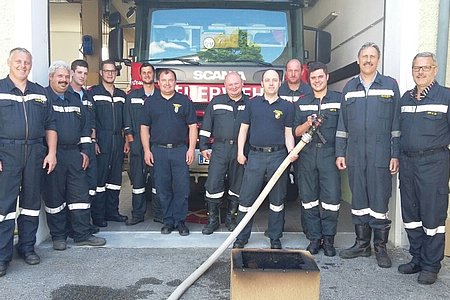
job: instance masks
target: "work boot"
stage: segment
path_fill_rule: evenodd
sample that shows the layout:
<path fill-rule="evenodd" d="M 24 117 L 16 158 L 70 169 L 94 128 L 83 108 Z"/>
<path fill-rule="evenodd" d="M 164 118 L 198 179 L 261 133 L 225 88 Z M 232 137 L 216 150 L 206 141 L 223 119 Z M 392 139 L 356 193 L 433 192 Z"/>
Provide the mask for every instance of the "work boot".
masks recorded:
<path fill-rule="evenodd" d="M 225 225 L 227 229 L 231 232 L 232 231 L 236 228 L 237 224 L 237 220 L 236 222 L 237 216 L 237 212 L 239 204 L 238 201 L 236 201 L 230 200 L 228 206 L 228 211 L 225 220 Z"/>
<path fill-rule="evenodd" d="M 36 251 L 29 251 L 31 252 L 23 253 L 19 253 L 19 255 L 27 264 L 32 265 L 36 265 L 40 263 L 40 257 L 34 252 Z"/>
<path fill-rule="evenodd" d="M 321 247 L 321 239 L 312 239 L 306 249 L 307 250 L 313 255 L 318 254 L 319 251 Z"/>
<path fill-rule="evenodd" d="M 207 203 L 208 205 L 208 222 L 202 230 L 202 234 L 207 235 L 209 235 L 219 228 L 220 224 L 219 215 L 219 207 L 220 203 L 208 201 Z"/>
<path fill-rule="evenodd" d="M 420 265 L 415 263 L 412 260 L 411 262 L 404 264 L 399 265 L 398 270 L 399 273 L 404 274 L 414 274 L 420 272 L 422 269 Z"/>
<path fill-rule="evenodd" d="M 391 259 L 389 257 L 387 252 L 386 245 L 388 241 L 389 232 L 389 228 L 385 228 L 383 229 L 374 229 L 374 248 L 378 265 L 379 267 L 384 268 L 390 268 L 392 265 Z"/>
<path fill-rule="evenodd" d="M 437 273 L 432 272 L 424 270 L 422 270 L 419 274 L 418 278 L 417 280 L 419 284 L 428 285 L 434 284 L 437 278 Z"/>
<path fill-rule="evenodd" d="M 66 240 L 58 239 L 60 240 L 54 240 L 53 243 L 53 249 L 58 251 L 62 251 L 66 250 L 67 246 L 67 244 Z"/>
<path fill-rule="evenodd" d="M 370 243 L 372 230 L 368 224 L 356 224 L 355 227 L 356 238 L 355 242 L 353 246 L 347 249 L 343 250 L 339 253 L 339 256 L 344 259 L 350 259 L 358 257 L 369 257 L 371 254 L 371 247 Z"/>
<path fill-rule="evenodd" d="M 336 255 L 336 250 L 334 246 L 334 235 L 325 235 L 323 238 L 323 242 L 322 247 L 324 251 L 325 256 L 327 256 L 332 257 Z"/>

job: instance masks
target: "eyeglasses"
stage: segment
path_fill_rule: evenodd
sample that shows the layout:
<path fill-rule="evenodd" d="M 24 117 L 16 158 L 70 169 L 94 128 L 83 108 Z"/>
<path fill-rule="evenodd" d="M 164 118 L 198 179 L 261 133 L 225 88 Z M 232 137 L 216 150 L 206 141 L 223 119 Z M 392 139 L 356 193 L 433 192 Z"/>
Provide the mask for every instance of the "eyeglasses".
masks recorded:
<path fill-rule="evenodd" d="M 421 70 L 425 72 L 427 72 L 431 70 L 431 69 L 435 67 L 436 66 L 413 66 L 412 69 L 414 72 L 419 72 Z"/>
<path fill-rule="evenodd" d="M 114 70 L 102 70 L 103 73 L 108 74 L 114 74 L 118 71 Z"/>

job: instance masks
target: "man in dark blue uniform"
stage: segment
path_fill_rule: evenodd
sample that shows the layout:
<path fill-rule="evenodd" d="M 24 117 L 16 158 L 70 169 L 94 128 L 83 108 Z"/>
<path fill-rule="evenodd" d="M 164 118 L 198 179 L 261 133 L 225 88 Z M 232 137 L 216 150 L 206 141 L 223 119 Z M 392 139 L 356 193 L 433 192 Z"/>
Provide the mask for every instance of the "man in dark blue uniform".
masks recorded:
<path fill-rule="evenodd" d="M 94 225 L 101 227 L 107 227 L 107 221 L 124 222 L 128 219 L 126 216 L 119 214 L 119 196 L 122 180 L 122 168 L 124 157 L 124 152 L 128 152 L 128 144 L 124 144 L 123 129 L 123 109 L 125 102 L 126 94 L 121 90 L 115 87 L 114 83 L 117 73 L 114 61 L 106 60 L 101 63 L 101 68 L 100 72 L 102 79 L 102 84 L 93 87 L 89 92 L 90 99 L 93 100 L 95 115 L 95 129 L 92 136 L 96 142 L 97 168 L 97 186 L 95 199 L 92 203 L 92 217 Z"/>
<path fill-rule="evenodd" d="M 66 240 L 68 235 L 66 222 L 70 222 L 74 240 L 77 245 L 102 246 L 106 243 L 106 240 L 91 234 L 90 214 L 90 205 L 87 179 L 85 171 L 89 164 L 88 152 L 91 141 L 87 111 L 80 101 L 78 94 L 69 89 L 70 69 L 66 62 L 56 61 L 49 67 L 49 79 L 50 85 L 46 88 L 49 102 L 53 109 L 58 133 L 57 158 L 59 162 L 54 171 L 44 177 L 43 183 L 42 194 L 47 215 L 47 221 L 55 250 L 66 250 Z"/>
<path fill-rule="evenodd" d="M 433 284 L 436 280 L 444 257 L 445 237 L 445 224 L 448 206 L 449 160 L 448 146 L 450 142 L 450 115 L 448 110 L 450 102 L 450 91 L 436 83 L 437 67 L 435 54 L 424 52 L 416 55 L 413 60 L 412 67 L 412 75 L 416 84 L 415 88 L 405 93 L 401 99 L 401 120 L 400 124 L 401 132 L 400 184 L 402 215 L 410 246 L 409 252 L 412 256 L 411 262 L 398 266 L 398 272 L 405 274 L 411 274 L 420 272 L 418 279 L 419 284 Z"/>
<path fill-rule="evenodd" d="M 303 217 L 308 229 L 308 238 L 311 242 L 306 249 L 312 254 L 317 254 L 322 246 L 326 256 L 335 256 L 334 239 L 337 228 L 337 220 L 339 212 L 341 192 L 340 174 L 335 163 L 335 137 L 340 108 L 341 94 L 327 89 L 328 74 L 326 65 L 319 62 L 309 64 L 309 80 L 314 94 L 305 96 L 302 100 L 295 103 L 295 119 L 294 124 L 295 136 L 300 137 L 309 129 L 315 116 L 324 115 L 328 118 L 310 143 L 305 146 L 299 156 L 297 172 L 299 194 L 304 211 Z"/>
<path fill-rule="evenodd" d="M 34 265 L 40 263 L 40 257 L 35 253 L 34 248 L 39 220 L 40 204 L 41 180 L 44 173 L 43 167 L 49 175 L 56 166 L 56 151 L 57 137 L 55 120 L 44 88 L 27 80 L 32 66 L 32 57 L 30 52 L 23 48 L 15 48 L 10 51 L 8 61 L 9 75 L 0 81 L 0 125 L 0 178 L 0 277 L 6 274 L 7 267 L 13 256 L 13 245 L 15 221 L 16 215 L 19 214 L 17 221 L 19 236 L 17 248 L 19 254 L 27 264 Z M 20 203 L 18 212 L 16 212 L 17 197 Z M 45 137 L 48 148 L 48 152 L 43 143 Z"/>
<path fill-rule="evenodd" d="M 238 221 L 241 221 L 255 201 L 260 192 L 266 176 L 271 178 L 286 156 L 295 146 L 292 128 L 294 117 L 294 109 L 293 105 L 277 96 L 280 85 L 280 76 L 275 70 L 268 70 L 263 75 L 261 83 L 265 94 L 254 98 L 247 103 L 238 138 L 238 162 L 243 165 L 247 163 L 245 170 L 240 193 L 238 215 Z M 281 249 L 282 247 L 280 239 L 282 235 L 284 220 L 284 206 L 287 190 L 287 171 L 283 173 L 269 194 L 270 208 L 269 214 L 268 231 L 272 249 Z M 232 248 L 243 248 L 250 238 L 253 219 L 251 219 L 238 236 Z M 250 129 L 248 162 L 244 153 L 244 149 L 249 129 Z"/>
<path fill-rule="evenodd" d="M 312 95 L 312 90 L 310 86 L 306 83 L 302 82 L 302 63 L 297 59 L 290 59 L 286 65 L 286 79 L 281 85 L 278 92 L 279 96 L 283 99 L 289 102 L 294 103 L 302 99 L 308 95 Z"/>
<path fill-rule="evenodd" d="M 237 138 L 246 104 L 248 100 L 248 96 L 242 93 L 243 82 L 240 76 L 235 72 L 230 72 L 225 78 L 224 85 L 227 93 L 213 98 L 206 109 L 200 132 L 200 149 L 204 158 L 210 160 L 208 171 L 208 177 L 205 184 L 206 192 L 205 198 L 208 206 L 208 222 L 203 229 L 202 233 L 207 235 L 212 233 L 219 228 L 220 224 L 219 215 L 219 210 L 220 204 L 225 192 L 225 177 L 228 181 L 228 191 L 227 195 L 228 203 L 228 207 L 225 224 L 229 231 L 233 231 L 236 226 L 236 218 L 239 201 L 239 194 L 244 170 L 243 165 L 239 164 L 236 159 L 237 155 Z M 208 139 L 214 137 L 214 143 L 212 147 L 212 151 L 208 149 Z"/>
<path fill-rule="evenodd" d="M 144 217 L 147 209 L 146 202 L 146 194 L 154 195 L 152 202 L 154 210 L 154 220 L 162 220 L 162 212 L 157 194 L 145 188 L 149 185 L 152 190 L 152 184 L 147 184 L 147 180 L 153 181 L 153 168 L 145 165 L 142 145 L 140 137 L 140 124 L 144 107 L 146 101 L 150 101 L 152 96 L 159 93 L 154 84 L 154 76 L 155 69 L 150 63 L 143 63 L 140 68 L 140 75 L 143 83 L 143 87 L 132 91 L 127 97 L 125 105 L 125 112 L 124 119 L 125 129 L 124 131 L 130 146 L 129 161 L 130 159 L 130 177 L 132 185 L 132 218 L 126 221 L 126 225 L 134 225 L 144 221 Z"/>
<path fill-rule="evenodd" d="M 197 136 L 197 120 L 194 107 L 189 98 L 175 91 L 176 81 L 175 72 L 169 69 L 161 69 L 157 75 L 160 94 L 155 95 L 151 100 L 145 103 L 141 129 L 141 139 L 144 151 L 144 162 L 150 166 L 154 165 L 155 183 L 156 188 L 164 214 L 164 225 L 161 229 L 161 234 L 170 234 L 176 227 L 182 236 L 189 235 L 189 230 L 185 224 L 188 208 L 188 199 L 190 191 L 189 172 L 188 166 L 193 162 Z M 188 148 L 185 144 L 188 139 Z"/>
<path fill-rule="evenodd" d="M 399 90 L 396 81 L 392 78 L 378 74 L 377 67 L 381 54 L 377 45 L 373 43 L 365 43 L 358 52 L 358 62 L 360 69 L 360 75 L 349 81 L 344 88 L 342 96 L 341 108 L 336 137 L 336 164 L 339 170 L 348 169 L 349 182 L 352 195 L 352 220 L 355 225 L 356 239 L 355 244 L 350 248 L 340 252 L 340 258 L 367 257 L 371 255 L 371 243 L 372 229 L 374 233 L 374 249 L 379 267 L 391 268 L 391 262 L 386 249 L 391 222 L 388 218 L 388 206 L 392 188 L 392 176 L 398 172 L 399 142 L 400 135 L 399 122 Z"/>

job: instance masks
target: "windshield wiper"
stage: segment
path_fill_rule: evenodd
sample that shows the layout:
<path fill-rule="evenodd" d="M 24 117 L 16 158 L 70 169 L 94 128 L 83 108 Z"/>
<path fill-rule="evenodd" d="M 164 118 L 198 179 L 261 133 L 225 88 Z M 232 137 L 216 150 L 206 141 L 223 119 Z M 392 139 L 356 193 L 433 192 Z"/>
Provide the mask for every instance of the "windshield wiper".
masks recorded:
<path fill-rule="evenodd" d="M 235 62 L 248 62 L 257 64 L 263 66 L 270 67 L 274 66 L 270 63 L 258 60 L 244 59 L 240 60 L 242 59 L 236 59 Z"/>
<path fill-rule="evenodd" d="M 171 58 L 154 58 L 150 59 L 142 60 L 142 62 L 161 61 L 174 61 L 174 60 L 189 64 L 194 65 L 200 65 L 200 62 L 191 59 L 180 57 L 175 57 Z"/>

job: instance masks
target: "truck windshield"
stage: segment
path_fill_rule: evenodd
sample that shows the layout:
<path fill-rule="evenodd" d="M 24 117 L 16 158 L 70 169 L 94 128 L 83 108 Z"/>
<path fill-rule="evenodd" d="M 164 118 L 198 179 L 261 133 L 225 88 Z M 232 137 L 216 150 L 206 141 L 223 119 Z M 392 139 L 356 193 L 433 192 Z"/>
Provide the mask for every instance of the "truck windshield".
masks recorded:
<path fill-rule="evenodd" d="M 148 26 L 149 30 L 148 45 L 149 60 L 164 60 L 180 58 L 187 59 L 203 64 L 231 64 L 235 65 L 240 62 L 244 64 L 270 64 L 285 61 L 293 54 L 287 47 L 289 31 L 288 13 L 284 11 L 277 11 L 246 9 L 217 9 L 193 8 L 191 9 L 172 9 L 150 10 L 151 15 Z M 180 64 L 184 60 L 178 60 Z"/>

